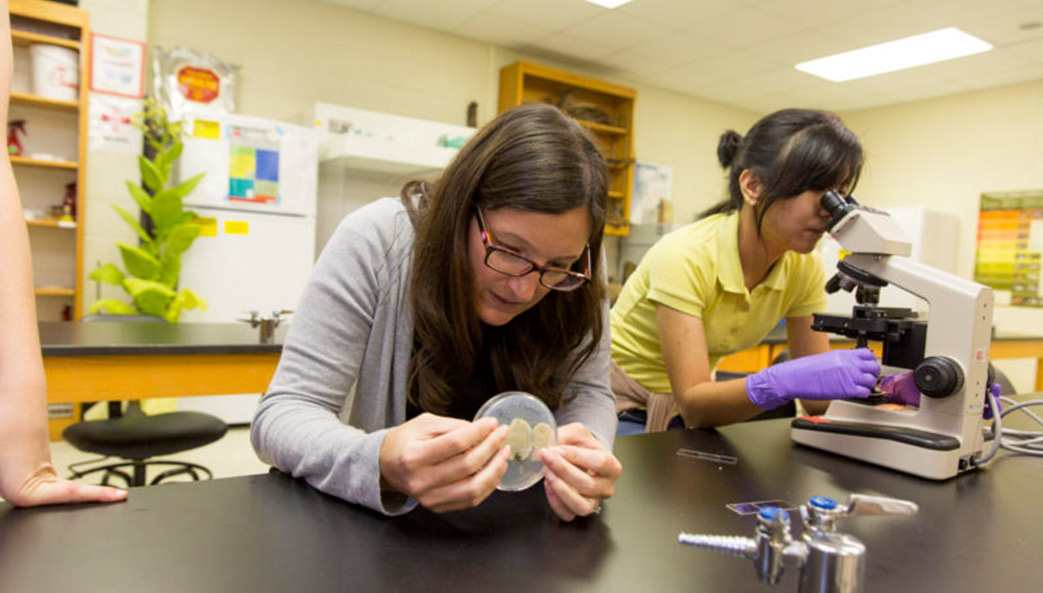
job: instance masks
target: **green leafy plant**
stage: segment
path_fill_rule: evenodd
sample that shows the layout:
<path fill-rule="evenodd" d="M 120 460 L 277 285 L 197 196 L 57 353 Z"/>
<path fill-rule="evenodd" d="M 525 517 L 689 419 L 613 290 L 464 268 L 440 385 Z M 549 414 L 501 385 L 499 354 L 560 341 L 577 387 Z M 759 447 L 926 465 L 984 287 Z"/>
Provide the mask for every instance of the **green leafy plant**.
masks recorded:
<path fill-rule="evenodd" d="M 189 289 L 178 289 L 182 254 L 189 248 L 202 231 L 196 222 L 198 215 L 183 208 L 183 199 L 191 193 L 205 175 L 200 174 L 176 186 L 168 187 L 170 171 L 182 152 L 180 122 L 170 122 L 163 107 L 150 98 L 145 103 L 144 110 L 135 116 L 132 123 L 142 131 L 152 148 L 153 157 L 139 156 L 139 167 L 142 181 L 148 191 L 128 180 L 127 187 L 134 200 L 153 223 L 146 228 L 139 224 L 137 218 L 118 205 L 112 205 L 121 218 L 132 228 L 140 239 L 140 246 L 117 243 L 125 271 L 111 263 L 103 264 L 91 272 L 90 279 L 122 287 L 131 297 L 131 304 L 115 299 L 99 299 L 89 308 L 88 313 L 139 314 L 158 316 L 171 323 L 176 323 L 182 311 L 188 309 L 206 310 L 207 302 Z"/>

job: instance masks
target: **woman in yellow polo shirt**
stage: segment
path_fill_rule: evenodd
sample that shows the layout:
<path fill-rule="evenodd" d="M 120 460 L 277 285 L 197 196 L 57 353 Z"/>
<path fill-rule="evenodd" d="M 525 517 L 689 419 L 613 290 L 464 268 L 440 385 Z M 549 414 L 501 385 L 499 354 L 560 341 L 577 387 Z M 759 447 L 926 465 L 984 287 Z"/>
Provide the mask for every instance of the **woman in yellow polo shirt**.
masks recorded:
<path fill-rule="evenodd" d="M 724 132 L 718 146 L 718 161 L 729 170 L 728 198 L 704 214 L 701 219 L 660 239 L 649 251 L 627 281 L 611 312 L 612 350 L 612 381 L 620 417 L 619 434 L 687 427 L 710 427 L 742 421 L 800 398 L 808 412 L 821 413 L 831 399 L 869 396 L 881 369 L 869 349 L 829 351 L 828 336 L 811 329 L 812 315 L 826 305 L 825 278 L 821 262 L 813 251 L 830 218 L 818 202 L 828 189 L 849 192 L 857 182 L 864 156 L 858 139 L 835 115 L 815 110 L 786 109 L 761 118 L 743 138 L 733 131 Z M 715 382 L 712 373 L 723 356 L 757 345 L 782 319 L 786 320 L 788 347 L 793 359 L 744 378 Z"/>

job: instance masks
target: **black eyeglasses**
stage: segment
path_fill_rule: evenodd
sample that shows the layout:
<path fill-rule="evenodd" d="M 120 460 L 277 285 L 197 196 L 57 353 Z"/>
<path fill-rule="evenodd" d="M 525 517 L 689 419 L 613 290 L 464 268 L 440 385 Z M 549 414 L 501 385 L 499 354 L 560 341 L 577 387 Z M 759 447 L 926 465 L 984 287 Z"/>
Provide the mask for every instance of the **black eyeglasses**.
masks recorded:
<path fill-rule="evenodd" d="M 486 252 L 484 262 L 486 266 L 502 274 L 519 277 L 538 271 L 540 273 L 539 280 L 542 285 L 550 289 L 560 291 L 574 291 L 590 280 L 591 260 L 589 242 L 585 247 L 579 261 L 584 263 L 583 272 L 554 267 L 544 267 L 521 255 L 504 247 L 495 244 L 487 229 L 480 208 L 476 207 L 476 218 Z"/>

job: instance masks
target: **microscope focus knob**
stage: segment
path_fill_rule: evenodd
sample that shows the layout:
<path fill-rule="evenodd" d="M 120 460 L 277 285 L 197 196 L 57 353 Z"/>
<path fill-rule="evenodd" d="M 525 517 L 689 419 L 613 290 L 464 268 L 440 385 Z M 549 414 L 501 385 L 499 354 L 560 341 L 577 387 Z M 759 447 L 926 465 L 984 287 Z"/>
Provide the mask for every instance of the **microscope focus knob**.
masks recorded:
<path fill-rule="evenodd" d="M 914 380 L 915 384 L 922 394 L 930 397 L 941 398 L 949 396 L 955 393 L 963 386 L 963 373 L 958 364 L 950 358 L 941 356 L 933 356 L 925 359 L 914 371 Z"/>

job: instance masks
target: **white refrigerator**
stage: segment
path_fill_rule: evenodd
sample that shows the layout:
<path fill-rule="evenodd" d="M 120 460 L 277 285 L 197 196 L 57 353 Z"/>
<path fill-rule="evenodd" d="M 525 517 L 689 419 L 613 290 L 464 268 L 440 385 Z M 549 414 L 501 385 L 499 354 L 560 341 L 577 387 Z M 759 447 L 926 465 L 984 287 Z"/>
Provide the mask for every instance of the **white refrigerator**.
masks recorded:
<path fill-rule="evenodd" d="M 180 286 L 191 289 L 209 302 L 205 312 L 185 311 L 181 321 L 233 323 L 244 316 L 244 312 L 255 310 L 268 317 L 275 310 L 295 308 L 315 260 L 315 225 L 318 165 L 318 135 L 315 129 L 257 117 L 231 114 L 188 116 L 184 122 L 184 150 L 176 166 L 175 176 L 180 182 L 203 172 L 205 177 L 183 203 L 202 218 L 203 232 L 182 258 Z M 179 409 L 197 409 L 217 414 L 232 424 L 250 422 L 259 394 L 242 397 L 180 398 Z"/>

